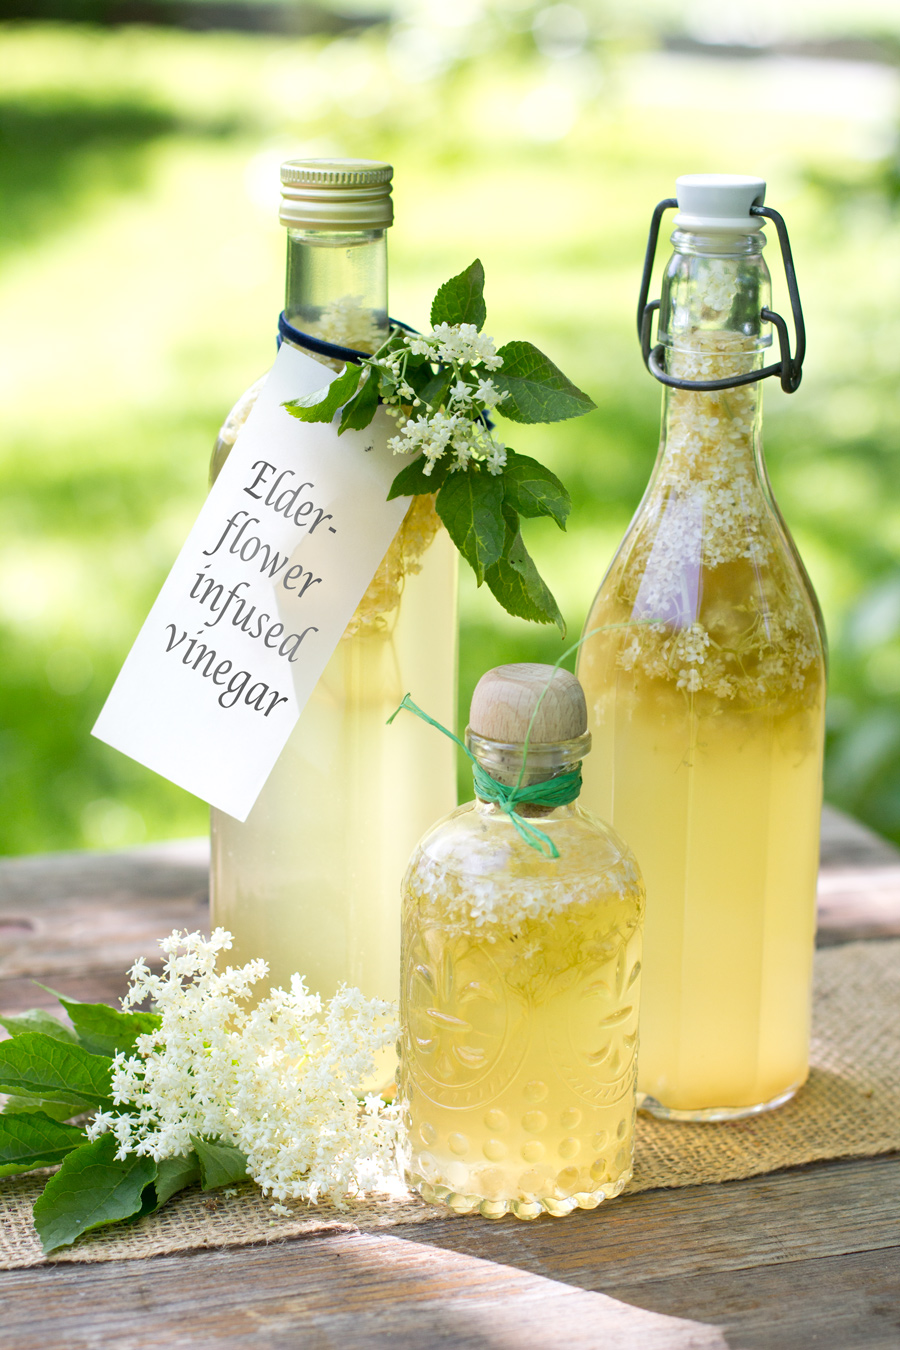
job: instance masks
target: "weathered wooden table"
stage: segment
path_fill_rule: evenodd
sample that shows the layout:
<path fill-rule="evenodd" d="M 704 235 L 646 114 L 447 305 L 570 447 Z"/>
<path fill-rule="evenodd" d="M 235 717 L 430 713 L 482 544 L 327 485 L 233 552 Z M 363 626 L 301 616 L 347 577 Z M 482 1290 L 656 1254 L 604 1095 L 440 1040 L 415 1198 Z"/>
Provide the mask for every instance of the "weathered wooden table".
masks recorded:
<path fill-rule="evenodd" d="M 217 1350 L 348 1347 L 484 1347 L 490 1350 L 601 1347 L 605 1350 L 756 1350 L 851 1350 L 900 1346 L 900 1157 L 892 1156 L 819 1164 L 738 1182 L 640 1193 L 593 1212 L 525 1224 L 448 1218 L 374 1235 L 348 1233 L 136 1261 L 61 1265 L 0 1274 L 0 1346 L 14 1350 L 143 1350 L 162 1345 Z M 52 1002 L 30 981 L 37 978 L 76 998 L 115 1001 L 124 990 L 123 970 L 175 927 L 202 928 L 207 920 L 204 844 L 194 841 L 113 854 L 68 854 L 0 862 L 0 1010 L 15 1011 Z M 820 943 L 900 935 L 900 854 L 844 817 L 825 811 L 820 892 Z"/>

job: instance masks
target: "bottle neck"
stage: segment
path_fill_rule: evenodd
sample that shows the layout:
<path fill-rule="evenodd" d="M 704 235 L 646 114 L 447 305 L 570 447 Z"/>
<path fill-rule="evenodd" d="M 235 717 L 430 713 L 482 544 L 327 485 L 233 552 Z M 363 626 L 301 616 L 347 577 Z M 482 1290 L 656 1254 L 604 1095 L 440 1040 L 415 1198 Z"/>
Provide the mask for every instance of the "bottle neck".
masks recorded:
<path fill-rule="evenodd" d="M 759 369 L 772 340 L 771 325 L 762 321 L 761 310 L 770 304 L 771 281 L 762 253 L 765 242 L 762 232 L 706 234 L 678 229 L 672 236 L 674 251 L 665 273 L 660 313 L 660 340 L 665 347 L 667 373 L 688 380 L 717 380 Z M 715 481 L 739 473 L 766 476 L 762 459 L 760 382 L 706 392 L 665 387 L 663 407 L 663 431 L 657 473 L 682 481 Z"/>
<path fill-rule="evenodd" d="M 290 324 L 327 342 L 368 352 L 376 351 L 388 335 L 386 229 L 335 231 L 288 229 L 285 313 Z"/>
<path fill-rule="evenodd" d="M 510 787 L 518 785 L 528 787 L 574 772 L 590 749 L 591 737 L 587 732 L 573 740 L 529 746 L 526 759 L 524 744 L 499 742 L 480 736 L 467 727 L 466 744 L 480 767 L 496 781 Z M 574 807 L 574 797 L 568 804 L 550 807 L 526 802 L 516 804 L 516 811 L 522 816 L 543 815 L 571 812 Z M 494 803 L 484 800 L 476 791 L 476 800 L 479 808 L 492 814 L 497 809 Z"/>

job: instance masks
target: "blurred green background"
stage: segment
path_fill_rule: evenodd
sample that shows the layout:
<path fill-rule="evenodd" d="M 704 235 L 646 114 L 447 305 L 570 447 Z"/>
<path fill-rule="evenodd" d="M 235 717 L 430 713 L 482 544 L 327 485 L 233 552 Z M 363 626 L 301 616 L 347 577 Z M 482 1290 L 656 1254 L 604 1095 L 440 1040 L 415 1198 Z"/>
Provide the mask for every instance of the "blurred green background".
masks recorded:
<path fill-rule="evenodd" d="M 792 399 L 766 385 L 766 442 L 774 488 L 821 597 L 833 646 L 826 795 L 879 830 L 900 840 L 900 312 L 897 125 L 900 12 L 890 0 L 742 4 L 732 0 L 536 3 L 532 0 L 405 0 L 310 6 L 291 0 L 40 0 L 0 0 L 0 643 L 0 850 L 9 853 L 76 847 L 114 847 L 205 830 L 205 805 L 89 737 L 91 724 L 204 495 L 210 445 L 230 403 L 272 361 L 285 246 L 277 221 L 278 163 L 289 155 L 344 154 L 390 159 L 395 165 L 396 225 L 390 237 L 392 313 L 421 326 L 436 285 L 480 255 L 487 271 L 488 332 L 535 341 L 596 399 L 598 411 L 572 424 L 515 429 L 515 448 L 544 457 L 571 488 L 576 506 L 567 536 L 534 522 L 528 540 L 575 634 L 649 474 L 658 438 L 659 390 L 642 369 L 632 323 L 649 212 L 683 171 L 760 173 L 790 225 L 811 343 L 802 388 Z M 463 575 L 461 704 L 484 668 L 503 659 L 556 659 L 556 633 L 510 619 Z M 787 302 L 771 251 L 778 309 Z"/>

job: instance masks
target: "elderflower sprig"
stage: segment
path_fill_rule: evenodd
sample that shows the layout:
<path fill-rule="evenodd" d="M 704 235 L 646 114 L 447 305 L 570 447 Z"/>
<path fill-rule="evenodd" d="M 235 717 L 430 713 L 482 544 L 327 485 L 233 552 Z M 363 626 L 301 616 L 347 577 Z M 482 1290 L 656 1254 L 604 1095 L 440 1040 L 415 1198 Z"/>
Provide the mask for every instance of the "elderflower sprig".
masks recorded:
<path fill-rule="evenodd" d="M 492 339 L 481 331 L 486 317 L 483 267 L 478 260 L 439 289 L 431 309 L 431 331 L 421 335 L 396 326 L 376 353 L 348 366 L 329 386 L 283 405 L 291 415 L 305 421 L 331 421 L 340 410 L 339 432 L 368 426 L 381 403 L 398 428 L 388 442 L 394 453 L 412 460 L 395 477 L 388 498 L 434 493 L 436 509 L 462 556 L 472 565 L 478 586 L 485 582 L 508 613 L 539 622 L 554 622 L 566 633 L 560 610 L 528 553 L 521 535 L 521 517 L 549 516 L 563 530 L 572 504 L 561 480 L 533 458 L 518 454 L 498 436 L 493 420 L 495 413 L 519 423 L 551 422 L 583 414 L 595 407 L 592 401 L 531 343 L 513 340 L 498 350 Z"/>
<path fill-rule="evenodd" d="M 133 966 L 122 1011 L 59 997 L 73 1029 L 40 1010 L 0 1020 L 12 1037 L 0 1045 L 0 1092 L 14 1094 L 0 1113 L 0 1164 L 6 1174 L 62 1164 L 34 1205 L 34 1221 L 46 1252 L 68 1244 L 89 1229 L 153 1211 L 193 1181 L 210 1190 L 250 1178 L 275 1202 L 328 1198 L 341 1208 L 346 1198 L 372 1191 L 402 1192 L 397 1160 L 400 1111 L 373 1094 L 361 1098 L 359 1084 L 373 1080 L 377 1052 L 396 1042 L 396 1007 L 344 987 L 327 1002 L 308 992 L 301 976 L 249 1007 L 255 985 L 268 974 L 265 961 L 218 968 L 232 941 L 229 933 L 217 928 L 207 941 L 198 933 L 174 933 L 160 944 L 166 957 L 162 974 L 154 973 L 142 959 Z M 149 999 L 154 1012 L 129 1011 Z M 88 1125 L 67 1123 L 92 1112 Z"/>
<path fill-rule="evenodd" d="M 491 475 L 500 475 L 507 462 L 506 445 L 496 436 L 488 415 L 510 396 L 507 390 L 500 390 L 485 371 L 497 371 L 503 364 L 490 337 L 479 334 L 474 324 L 441 322 L 427 335 L 403 335 L 400 343 L 378 360 L 379 369 L 395 382 L 394 391 L 381 395 L 387 411 L 400 424 L 400 433 L 387 442 L 395 454 L 423 455 L 422 476 L 430 478 L 439 459 L 447 453 L 451 458 L 450 470 L 464 469 L 471 463 L 484 466 Z M 420 395 L 406 377 L 410 359 L 420 357 L 444 372 L 430 402 L 424 389 Z M 407 405 L 418 412 L 413 416 L 407 416 Z"/>
<path fill-rule="evenodd" d="M 141 961 L 133 969 L 125 1007 L 151 999 L 161 1024 L 137 1039 L 134 1055 L 117 1054 L 113 1062 L 112 1097 L 125 1111 L 100 1113 L 88 1129 L 89 1138 L 110 1131 L 116 1136 L 119 1159 L 130 1153 L 159 1160 L 189 1153 L 195 1137 L 213 1137 L 240 1150 L 246 1157 L 248 1175 L 277 1200 L 330 1198 L 340 1204 L 342 1196 L 385 1187 L 387 1176 L 395 1176 L 396 1111 L 371 1097 L 361 1113 L 356 1088 L 374 1073 L 376 1051 L 393 1044 L 398 1033 L 392 1005 L 343 987 L 327 1002 L 308 992 L 301 976 L 293 975 L 290 990 L 276 989 L 249 1010 L 245 1000 L 268 970 L 264 960 L 217 972 L 216 959 L 232 945 L 231 935 L 219 927 L 206 942 L 199 934 L 174 934 L 160 944 L 167 958 L 162 976 L 152 974 Z"/>

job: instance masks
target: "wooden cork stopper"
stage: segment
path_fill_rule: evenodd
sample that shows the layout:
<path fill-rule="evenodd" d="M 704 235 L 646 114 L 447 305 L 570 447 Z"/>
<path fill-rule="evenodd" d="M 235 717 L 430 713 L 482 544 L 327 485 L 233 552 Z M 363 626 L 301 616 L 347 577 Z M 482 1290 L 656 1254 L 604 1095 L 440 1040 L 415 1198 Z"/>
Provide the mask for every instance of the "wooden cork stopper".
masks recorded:
<path fill-rule="evenodd" d="M 505 743 L 524 743 L 535 707 L 545 690 L 531 733 L 531 745 L 538 745 L 574 740 L 587 731 L 587 712 L 584 694 L 577 678 L 567 671 L 536 663 L 519 663 L 500 666 L 487 672 L 477 684 L 471 702 L 469 728 L 475 735 Z"/>

